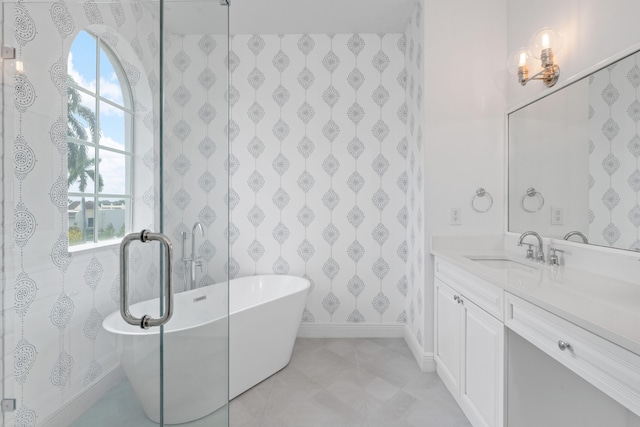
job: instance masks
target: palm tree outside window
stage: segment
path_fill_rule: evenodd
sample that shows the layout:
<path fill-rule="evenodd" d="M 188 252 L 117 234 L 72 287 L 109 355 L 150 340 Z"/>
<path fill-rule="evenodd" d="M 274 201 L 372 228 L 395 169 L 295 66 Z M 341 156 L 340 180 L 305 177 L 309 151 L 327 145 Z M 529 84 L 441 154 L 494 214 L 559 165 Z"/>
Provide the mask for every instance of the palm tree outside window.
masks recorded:
<path fill-rule="evenodd" d="M 133 102 L 130 88 L 118 59 L 100 37 L 82 30 L 76 37 L 71 47 L 68 62 L 68 176 L 68 227 L 69 243 L 70 247 L 110 241 L 116 242 L 131 229 L 133 138 Z"/>

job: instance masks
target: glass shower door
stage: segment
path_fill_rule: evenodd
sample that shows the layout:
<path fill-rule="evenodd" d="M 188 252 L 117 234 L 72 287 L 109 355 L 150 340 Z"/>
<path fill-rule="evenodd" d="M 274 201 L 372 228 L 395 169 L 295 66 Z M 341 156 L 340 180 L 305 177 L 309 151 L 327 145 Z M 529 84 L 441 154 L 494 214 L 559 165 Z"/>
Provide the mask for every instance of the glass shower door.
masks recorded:
<path fill-rule="evenodd" d="M 227 134 L 229 111 L 227 100 L 228 78 L 228 7 L 218 1 L 181 1 L 164 2 L 164 80 L 162 221 L 163 231 L 174 243 L 175 312 L 179 332 L 173 332 L 170 322 L 164 329 L 164 402 L 165 418 L 169 423 L 184 422 L 171 417 L 172 413 L 183 413 L 205 418 L 197 425 L 220 426 L 228 424 L 228 280 L 227 267 L 229 252 L 226 234 L 229 224 L 229 210 L 226 202 L 229 188 L 227 161 L 229 153 Z M 182 306 L 183 317 L 178 317 Z"/>
<path fill-rule="evenodd" d="M 226 274 L 228 211 L 225 202 L 229 182 L 225 165 L 229 151 L 225 129 L 228 121 L 227 95 L 228 8 L 216 2 L 99 1 L 89 0 L 81 2 L 3 2 L 2 60 L 3 222 L 3 397 L 10 409 L 2 414 L 4 425 L 127 426 L 183 423 L 212 426 L 228 425 L 228 283 Z M 120 312 L 122 281 L 119 267 L 122 237 L 145 229 L 166 236 L 172 244 L 171 259 L 159 243 L 132 239 L 127 251 L 125 274 L 131 315 L 159 318 L 167 311 L 165 285 L 170 278 L 173 292 L 173 314 L 166 324 L 145 329 L 125 324 Z"/>

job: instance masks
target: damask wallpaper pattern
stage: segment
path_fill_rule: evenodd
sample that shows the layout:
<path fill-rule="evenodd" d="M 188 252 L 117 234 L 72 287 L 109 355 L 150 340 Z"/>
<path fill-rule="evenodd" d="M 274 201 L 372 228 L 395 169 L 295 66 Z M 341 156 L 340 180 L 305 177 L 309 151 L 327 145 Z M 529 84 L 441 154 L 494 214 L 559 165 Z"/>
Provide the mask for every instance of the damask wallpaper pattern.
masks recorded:
<path fill-rule="evenodd" d="M 178 291 L 185 289 L 190 280 L 190 265 L 182 260 L 182 233 L 186 233 L 184 253 L 186 258 L 191 257 L 192 230 L 197 220 L 204 226 L 205 235 L 195 232 L 196 257 L 202 261 L 202 268 L 196 269 L 196 286 L 200 287 L 226 280 L 225 268 L 228 252 L 225 231 L 228 221 L 228 211 L 225 202 L 228 181 L 226 167 L 229 150 L 227 145 L 225 133 L 229 116 L 226 103 L 227 73 L 226 68 L 227 38 L 217 35 L 182 35 L 172 34 L 165 38 L 165 90 L 166 94 L 164 152 L 165 159 L 164 182 L 164 217 L 166 234 L 170 236 L 174 244 L 174 283 Z"/>
<path fill-rule="evenodd" d="M 404 124 L 398 114 L 405 101 L 404 90 L 397 81 L 404 68 L 404 55 L 399 46 L 400 34 L 321 34 L 289 35 L 235 35 L 231 45 L 239 63 L 232 74 L 232 92 L 237 94 L 232 106 L 232 157 L 236 163 L 232 177 L 232 187 L 237 196 L 232 212 L 232 227 L 240 231 L 232 246 L 232 264 L 240 267 L 233 275 L 261 274 L 293 274 L 308 277 L 313 283 L 303 318 L 304 323 L 396 323 L 404 308 L 404 297 L 397 289 L 404 272 L 404 262 L 397 250 L 405 244 L 404 227 L 397 219 L 406 199 L 397 181 L 405 171 L 405 161 L 396 146 L 405 136 Z"/>
<path fill-rule="evenodd" d="M 423 130 L 425 125 L 424 110 L 424 96 L 422 84 L 424 79 L 423 54 L 424 29 L 422 16 L 423 6 L 422 2 L 418 1 L 400 42 L 404 55 L 405 69 L 398 79 L 405 91 L 406 102 L 399 113 L 405 125 L 405 137 L 398 146 L 398 150 L 405 158 L 405 170 L 398 182 L 404 192 L 405 204 L 399 216 L 405 228 L 406 238 L 404 245 L 398 248 L 398 253 L 405 262 L 405 273 L 398 285 L 398 289 L 405 297 L 405 305 L 404 320 L 420 345 L 423 345 L 423 336 L 426 325 L 424 310 L 425 257 L 427 253 L 424 226 L 425 209 L 424 200 L 424 169 Z"/>
<path fill-rule="evenodd" d="M 422 285 L 424 281 L 422 106 L 422 10 L 419 4 L 403 34 L 373 34 L 235 35 L 231 41 L 232 52 L 226 57 L 226 38 L 208 35 L 171 35 L 166 37 L 164 176 L 166 229 L 178 249 L 182 231 L 188 231 L 187 252 L 193 222 L 202 222 L 206 236 L 197 242 L 197 252 L 204 262 L 196 284 L 202 286 L 224 280 L 226 271 L 232 277 L 254 274 L 295 274 L 309 278 L 312 284 L 302 321 L 310 323 L 359 324 L 407 324 L 420 344 L 424 326 Z M 90 1 L 83 4 L 56 3 L 51 9 L 36 3 L 18 3 L 12 11 L 15 33 L 7 26 L 5 40 L 15 39 L 26 73 L 8 76 L 6 82 L 15 79 L 13 155 L 5 157 L 5 166 L 16 174 L 4 187 L 16 197 L 4 199 L 16 212 L 5 237 L 15 245 L 8 255 L 8 298 L 16 315 L 16 336 L 5 360 L 13 366 L 18 409 L 13 424 L 35 425 L 117 366 L 116 357 L 100 325 L 103 318 L 117 307 L 119 282 L 116 276 L 118 250 L 110 249 L 67 255 L 63 232 L 66 201 L 60 198 L 65 192 L 64 135 L 61 104 L 43 101 L 66 96 L 66 55 L 76 33 L 91 24 L 122 59 L 127 76 L 138 100 L 158 93 L 158 23 L 138 2 L 103 4 Z M 136 169 L 157 172 L 157 100 L 135 104 L 142 142 L 136 150 Z M 158 279 L 155 259 L 138 248 L 131 253 L 138 300 L 149 296 Z M 135 227 L 152 227 L 159 213 L 154 211 L 158 195 L 152 178 L 136 189 L 138 212 Z M 176 283 L 187 283 L 179 248 L 176 252 Z M 227 98 L 232 111 L 228 126 L 225 108 L 215 102 Z M 31 66 L 37 54 L 38 62 L 53 64 L 44 71 Z M 37 134 L 50 135 L 52 144 L 35 142 Z M 226 194 L 226 171 L 230 172 L 232 189 Z M 52 201 L 46 210 L 38 210 L 43 199 Z M 226 162 L 226 133 L 232 146 Z M 226 228 L 226 208 L 231 210 L 231 224 Z M 230 68 L 230 88 L 227 94 L 226 67 Z M 226 242 L 231 244 L 231 259 L 227 263 Z M 42 181 L 54 183 L 49 189 L 35 184 Z M 30 127 L 21 127 L 31 113 Z M 58 339 L 49 340 L 51 330 Z"/>
<path fill-rule="evenodd" d="M 7 425 L 31 426 L 42 423 L 63 404 L 83 392 L 99 378 L 117 367 L 117 358 L 101 325 L 104 317 L 116 309 L 119 297 L 118 250 L 112 247 L 80 252 L 69 252 L 67 244 L 67 125 L 66 121 L 67 75 L 67 58 L 70 46 L 79 30 L 88 29 L 102 38 L 122 61 L 123 68 L 136 100 L 134 120 L 136 124 L 135 168 L 138 172 L 134 190 L 136 210 L 134 221 L 136 227 L 153 227 L 155 220 L 154 174 L 157 155 L 154 149 L 154 132 L 157 128 L 151 87 L 158 78 L 153 63 L 158 54 L 152 48 L 158 39 L 156 21 L 138 2 L 105 4 L 87 3 L 4 3 L 4 42 L 17 47 L 17 58 L 25 65 L 22 73 L 5 66 L 4 82 L 11 90 L 5 98 L 4 169 L 13 173 L 4 174 L 5 242 L 5 331 L 10 332 L 4 336 L 6 373 L 4 392 L 17 399 L 17 412 L 4 414 Z M 130 273 L 138 285 L 133 288 L 134 299 L 148 299 L 157 286 L 153 272 L 157 271 L 149 248 L 140 248 L 131 255 L 139 260 Z M 150 41 L 143 48 L 140 38 Z"/>
<path fill-rule="evenodd" d="M 640 111 L 640 54 L 634 54 L 594 74 L 589 77 L 589 112 L 589 186 L 590 190 L 589 205 L 589 237 L 590 243 L 619 247 L 640 251 L 640 138 L 639 133 Z"/>

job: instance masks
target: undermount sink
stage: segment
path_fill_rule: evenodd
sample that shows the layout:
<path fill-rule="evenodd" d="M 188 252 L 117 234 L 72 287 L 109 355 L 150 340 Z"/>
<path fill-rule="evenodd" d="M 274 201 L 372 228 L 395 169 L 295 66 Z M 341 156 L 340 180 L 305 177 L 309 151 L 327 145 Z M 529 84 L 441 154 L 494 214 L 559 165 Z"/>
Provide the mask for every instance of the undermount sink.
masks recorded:
<path fill-rule="evenodd" d="M 482 265 L 492 268 L 500 270 L 518 270 L 522 271 L 531 272 L 538 271 L 539 267 L 523 263 L 506 258 L 502 257 L 488 258 L 490 257 L 475 257 L 469 256 L 467 258 Z"/>

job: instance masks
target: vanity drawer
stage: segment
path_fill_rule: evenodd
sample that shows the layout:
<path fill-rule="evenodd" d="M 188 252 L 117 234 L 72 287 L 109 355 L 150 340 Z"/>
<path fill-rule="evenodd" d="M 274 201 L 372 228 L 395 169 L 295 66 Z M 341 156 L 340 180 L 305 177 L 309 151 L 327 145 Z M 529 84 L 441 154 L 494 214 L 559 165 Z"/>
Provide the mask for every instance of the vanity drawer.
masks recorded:
<path fill-rule="evenodd" d="M 503 289 L 489 282 L 479 278 L 436 257 L 435 262 L 435 277 L 454 288 L 464 296 L 478 306 L 502 322 L 504 317 Z"/>
<path fill-rule="evenodd" d="M 505 292 L 506 307 L 505 312 L 505 325 L 606 394 L 636 414 L 640 416 L 640 356 L 606 340 L 570 322 L 509 293 Z"/>

